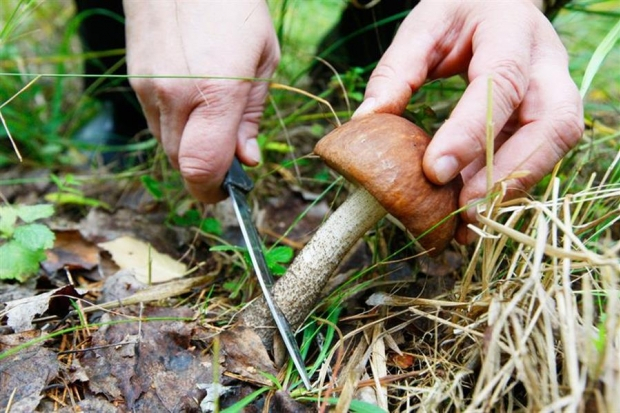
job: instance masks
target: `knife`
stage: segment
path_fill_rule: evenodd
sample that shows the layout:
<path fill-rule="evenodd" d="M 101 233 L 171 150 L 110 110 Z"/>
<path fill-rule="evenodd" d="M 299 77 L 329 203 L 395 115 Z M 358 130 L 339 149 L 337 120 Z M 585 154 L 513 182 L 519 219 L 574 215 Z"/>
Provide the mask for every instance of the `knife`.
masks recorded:
<path fill-rule="evenodd" d="M 232 201 L 237 219 L 250 256 L 251 261 L 264 297 L 279 332 L 290 356 L 307 390 L 311 390 L 312 386 L 308 377 L 303 359 L 291 328 L 286 318 L 274 300 L 271 291 L 274 284 L 274 279 L 268 267 L 262 248 L 261 240 L 252 219 L 251 212 L 247 199 L 247 195 L 254 187 L 253 182 L 241 165 L 239 160 L 235 157 L 223 182 L 223 187 L 228 193 Z"/>

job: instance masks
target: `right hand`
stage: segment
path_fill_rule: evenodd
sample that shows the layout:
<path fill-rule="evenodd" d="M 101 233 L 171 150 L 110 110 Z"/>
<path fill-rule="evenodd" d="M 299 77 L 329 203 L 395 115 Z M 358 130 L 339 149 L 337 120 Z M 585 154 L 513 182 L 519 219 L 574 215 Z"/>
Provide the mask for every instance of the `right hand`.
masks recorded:
<path fill-rule="evenodd" d="M 129 78 L 142 106 L 150 130 L 161 143 L 172 165 L 180 171 L 189 191 L 200 201 L 212 204 L 226 197 L 220 185 L 235 155 L 246 165 L 253 166 L 260 162 L 260 153 L 256 139 L 258 128 L 269 86 L 268 80 L 279 62 L 280 51 L 268 8 L 264 1 L 211 1 L 207 2 L 145 1 L 125 0 L 128 73 L 132 75 L 164 77 Z M 238 78 L 255 78 L 263 80 L 251 81 Z"/>

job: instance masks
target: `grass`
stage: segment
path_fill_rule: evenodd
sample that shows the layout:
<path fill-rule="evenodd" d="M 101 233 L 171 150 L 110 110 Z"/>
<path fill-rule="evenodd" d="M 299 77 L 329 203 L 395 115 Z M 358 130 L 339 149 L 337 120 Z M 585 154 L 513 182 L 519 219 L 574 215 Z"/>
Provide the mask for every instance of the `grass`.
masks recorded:
<path fill-rule="evenodd" d="M 481 238 L 472 249 L 455 249 L 466 261 L 455 270 L 455 283 L 428 297 L 412 287 L 416 276 L 423 279 L 413 246 L 386 220 L 364 240 L 372 255 L 372 265 L 348 274 L 348 280 L 325 298 L 303 329 L 304 353 L 320 381 L 315 392 L 303 392 L 291 366 L 274 382 L 291 384 L 295 397 L 313 404 L 362 411 L 375 411 L 355 400 L 363 395 L 375 405 L 394 411 L 576 411 L 614 411 L 620 408 L 614 392 L 620 385 L 618 338 L 620 333 L 620 244 L 620 157 L 619 146 L 620 56 L 616 33 L 620 12 L 615 1 L 578 1 L 562 12 L 554 22 L 571 55 L 571 74 L 583 91 L 588 128 L 580 145 L 527 197 L 503 202 L 501 185 L 495 188 L 498 195 L 479 208 Z M 15 74 L 0 76 L 0 111 L 7 127 L 0 129 L 0 167 L 14 168 L 18 161 L 8 141 L 9 130 L 28 168 L 48 167 L 59 173 L 79 159 L 79 150 L 71 143 L 70 135 L 96 111 L 97 103 L 81 94 L 80 63 L 86 57 L 78 48 L 72 11 L 59 3 L 11 0 L 0 11 L 3 28 L 0 32 L 0 71 Z M 317 162 L 304 156 L 310 151 L 295 137 L 299 130 L 315 140 L 334 122 L 329 110 L 306 96 L 283 89 L 273 89 L 260 138 L 267 155 L 265 163 L 254 171 L 260 197 L 281 194 L 283 180 L 304 190 L 321 193 L 320 199 L 334 200 L 342 190 Z M 304 88 L 303 82 L 293 83 L 312 61 L 313 46 L 334 20 L 340 2 L 318 3 L 282 1 L 271 3 L 284 55 L 277 79 L 279 83 Z M 242 292 L 232 302 L 223 288 L 214 284 L 207 286 L 209 301 L 188 302 L 199 310 L 211 306 L 224 308 L 212 323 L 225 326 L 233 314 L 255 290 L 248 278 L 238 275 L 244 259 L 240 255 L 222 260 L 224 271 L 238 277 L 229 282 L 231 290 Z M 425 120 L 428 107 L 438 113 L 451 107 L 464 85 L 456 78 L 427 85 L 409 108 Z M 164 189 L 178 180 L 157 151 L 154 162 L 138 167 L 136 177 L 155 175 Z M 359 74 L 349 73 L 342 78 L 352 98 L 363 89 Z M 168 208 L 174 210 L 188 198 L 167 188 Z M 338 100 L 338 85 L 319 95 L 328 100 Z M 347 108 L 337 107 L 337 114 L 343 121 L 348 116 Z M 408 281 L 394 276 L 397 271 L 408 271 Z M 63 76 L 35 78 L 39 73 L 53 73 Z M 317 30 L 306 30 L 313 21 Z"/>

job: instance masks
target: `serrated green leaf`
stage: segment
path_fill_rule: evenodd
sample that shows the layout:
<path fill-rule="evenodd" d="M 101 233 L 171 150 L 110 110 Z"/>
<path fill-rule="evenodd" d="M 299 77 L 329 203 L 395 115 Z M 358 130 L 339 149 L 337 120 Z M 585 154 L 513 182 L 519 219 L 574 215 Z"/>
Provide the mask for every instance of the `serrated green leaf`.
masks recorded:
<path fill-rule="evenodd" d="M 48 218 L 54 214 L 54 209 L 53 205 L 49 204 L 39 204 L 37 205 L 20 205 L 16 207 L 16 211 L 19 218 L 26 223 L 30 223 L 40 219 Z"/>
<path fill-rule="evenodd" d="M 286 246 L 279 246 L 269 249 L 266 254 L 269 262 L 276 263 L 287 263 L 291 261 L 293 257 L 293 248 Z"/>
<path fill-rule="evenodd" d="M 53 247 L 55 238 L 55 234 L 45 225 L 37 223 L 33 223 L 31 224 L 23 225 L 16 228 L 13 235 L 14 240 L 25 248 L 33 251 L 49 249 Z"/>
<path fill-rule="evenodd" d="M 287 246 L 280 246 L 267 250 L 263 249 L 267 265 L 273 275 L 282 275 L 286 272 L 286 268 L 280 264 L 284 264 L 289 263 L 292 259 L 294 254 L 293 249 Z M 231 252 L 241 252 L 243 255 L 248 267 L 252 267 L 252 263 L 246 248 L 228 245 L 222 245 L 218 246 L 210 247 L 210 251 Z"/>
<path fill-rule="evenodd" d="M 25 248 L 15 241 L 10 241 L 0 247 L 0 279 L 14 279 L 19 281 L 23 281 L 29 276 L 37 273 L 39 269 L 39 263 L 47 257 L 42 250 L 33 251 Z"/>
<path fill-rule="evenodd" d="M 10 206 L 2 206 L 0 209 L 0 235 L 5 238 L 10 238 L 14 232 L 17 219 L 17 212 L 14 207 Z"/>

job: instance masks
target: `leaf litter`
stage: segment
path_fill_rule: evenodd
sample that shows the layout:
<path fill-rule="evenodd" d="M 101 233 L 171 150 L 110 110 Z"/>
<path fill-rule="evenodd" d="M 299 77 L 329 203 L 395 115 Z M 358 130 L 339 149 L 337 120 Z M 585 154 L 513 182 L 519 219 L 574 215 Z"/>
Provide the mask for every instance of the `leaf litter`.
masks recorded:
<path fill-rule="evenodd" d="M 14 298 L 6 301 L 2 310 L 3 329 L 11 334 L 0 335 L 2 378 L 0 382 L 1 407 L 10 411 L 56 410 L 113 411 L 132 409 L 139 411 L 199 411 L 201 402 L 208 390 L 221 386 L 229 390 L 217 396 L 219 407 L 230 406 L 253 392 L 257 386 L 274 386 L 268 376 L 275 377 L 279 372 L 266 348 L 252 329 L 221 327 L 211 324 L 209 320 L 223 320 L 216 314 L 233 315 L 225 301 L 215 298 L 208 306 L 201 309 L 180 305 L 183 296 L 204 294 L 202 288 L 221 276 L 222 267 L 219 254 L 206 254 L 207 260 L 193 269 L 195 277 L 175 278 L 188 273 L 186 266 L 169 265 L 181 258 L 177 247 L 191 241 L 184 229 L 171 230 L 156 213 L 150 216 L 125 208 L 109 211 L 92 208 L 82 220 L 66 219 L 62 209 L 48 221 L 57 239 L 41 266 L 41 274 Z M 306 406 L 293 400 L 287 391 L 281 390 L 269 395 L 269 404 L 284 411 L 306 411 Z M 264 227 L 278 227 L 274 234 L 281 232 L 282 222 L 294 223 L 302 205 L 289 214 L 272 212 L 262 220 Z M 78 281 L 85 288 L 63 285 L 34 296 L 26 289 L 38 286 L 46 289 L 66 278 Z M 163 270 L 167 277 L 154 276 L 149 285 L 147 273 L 136 271 L 137 265 L 149 260 L 154 274 Z M 11 284 L 0 287 L 5 297 L 10 297 Z M 218 353 L 213 355 L 213 341 L 216 337 L 220 345 Z M 119 264 L 116 268 L 107 266 L 108 255 Z M 236 238 L 235 227 L 227 226 L 230 236 Z M 321 214 L 309 214 L 315 222 Z M 214 377 L 214 356 L 218 366 Z M 124 258 L 119 258 L 119 251 L 124 252 Z"/>

